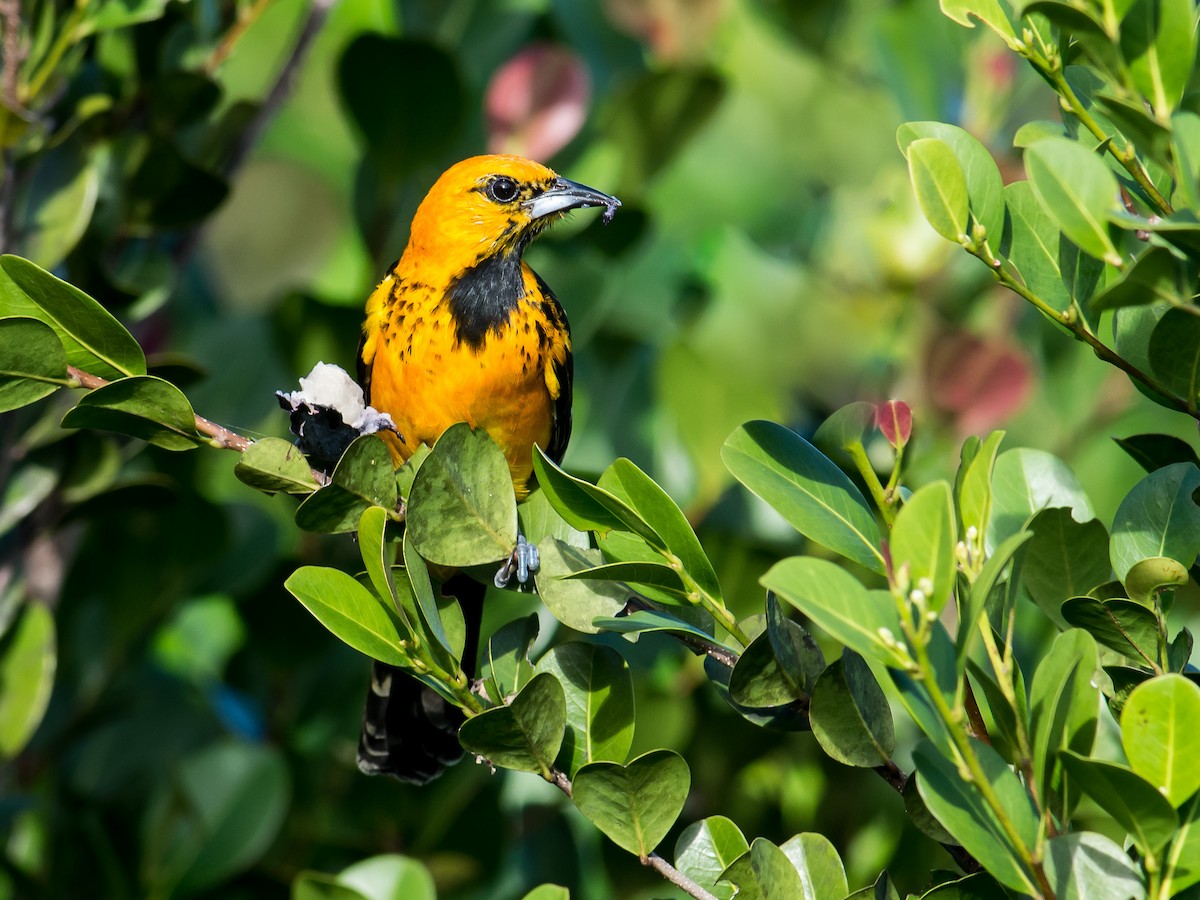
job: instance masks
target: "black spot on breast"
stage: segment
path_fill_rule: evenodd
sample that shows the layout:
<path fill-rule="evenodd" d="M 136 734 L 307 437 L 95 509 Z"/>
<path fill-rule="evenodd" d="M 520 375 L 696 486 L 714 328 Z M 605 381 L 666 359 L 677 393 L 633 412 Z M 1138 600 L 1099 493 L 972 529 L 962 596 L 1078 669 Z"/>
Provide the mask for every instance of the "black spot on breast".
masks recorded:
<path fill-rule="evenodd" d="M 449 285 L 446 296 L 454 321 L 456 340 L 477 349 L 481 347 L 490 331 L 499 331 L 508 321 L 525 293 L 519 256 L 512 254 L 486 256 L 455 278 Z"/>

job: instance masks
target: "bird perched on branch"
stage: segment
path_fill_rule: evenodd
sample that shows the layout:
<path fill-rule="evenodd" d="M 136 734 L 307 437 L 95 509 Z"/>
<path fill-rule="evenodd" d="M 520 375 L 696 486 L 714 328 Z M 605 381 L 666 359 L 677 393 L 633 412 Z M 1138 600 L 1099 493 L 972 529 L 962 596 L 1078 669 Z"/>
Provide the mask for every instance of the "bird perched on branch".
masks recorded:
<path fill-rule="evenodd" d="M 525 499 L 531 486 L 533 445 L 537 444 L 555 461 L 561 460 L 571 432 L 572 354 L 567 316 L 548 286 L 522 259 L 522 252 L 542 230 L 574 208 L 604 206 L 606 221 L 620 202 L 613 197 L 563 178 L 541 164 L 511 155 L 473 156 L 451 167 L 437 180 L 415 213 L 406 250 L 368 298 L 358 372 L 369 405 L 392 416 L 397 433 L 382 433 L 399 465 L 423 443 L 432 446 L 446 429 L 459 421 L 486 430 L 506 455 L 518 499 Z M 358 751 L 359 768 L 370 774 L 386 773 L 414 783 L 426 783 L 462 754 L 456 735 L 462 714 L 432 691 L 392 667 L 375 662 Z M 458 598 L 469 624 L 464 667 L 473 667 L 484 586 L 459 573 L 442 587 Z"/>

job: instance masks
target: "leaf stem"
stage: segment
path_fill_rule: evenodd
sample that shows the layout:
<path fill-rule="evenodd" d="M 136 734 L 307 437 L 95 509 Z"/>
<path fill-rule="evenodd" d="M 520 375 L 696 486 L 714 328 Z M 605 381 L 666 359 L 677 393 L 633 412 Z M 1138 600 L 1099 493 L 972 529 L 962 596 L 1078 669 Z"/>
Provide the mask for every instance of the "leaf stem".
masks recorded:
<path fill-rule="evenodd" d="M 998 282 L 1030 303 L 1048 318 L 1065 328 L 1079 341 L 1086 344 L 1098 358 L 1122 371 L 1131 379 L 1138 382 L 1162 398 L 1168 405 L 1200 421 L 1200 411 L 1172 393 L 1155 379 L 1121 356 L 1097 337 L 1088 325 L 1081 311 L 1074 302 L 1069 310 L 1063 312 L 1052 306 L 1003 269 L 1001 262 L 993 256 L 985 245 L 965 246 L 966 250 L 989 266 Z"/>
<path fill-rule="evenodd" d="M 907 617 L 902 617 L 901 623 L 913 648 L 918 669 L 914 676 L 924 685 L 939 716 L 948 727 L 949 733 L 960 758 L 970 775 L 975 788 L 995 816 L 1009 843 L 1036 882 L 1036 889 L 1042 900 L 1056 900 L 1056 896 L 1047 878 L 1040 860 L 1035 859 L 1032 851 L 1026 845 L 982 767 L 966 732 L 961 726 L 962 717 L 951 708 L 933 675 L 933 669 L 926 645 L 918 636 Z"/>
<path fill-rule="evenodd" d="M 1031 53 L 1025 55 L 1026 60 L 1046 79 L 1065 102 L 1070 111 L 1081 123 L 1129 174 L 1141 189 L 1160 215 L 1167 216 L 1174 212 L 1172 205 L 1155 187 L 1132 145 L 1127 143 L 1118 148 L 1115 136 L 1107 134 L 1085 106 L 1067 80 L 1061 65 Z"/>
<path fill-rule="evenodd" d="M 870 463 L 861 441 L 855 441 L 843 448 L 850 457 L 867 486 L 889 530 L 894 523 L 896 515 L 896 507 L 893 482 L 898 476 L 900 458 L 898 453 L 893 476 L 889 481 L 889 487 L 885 489 Z"/>

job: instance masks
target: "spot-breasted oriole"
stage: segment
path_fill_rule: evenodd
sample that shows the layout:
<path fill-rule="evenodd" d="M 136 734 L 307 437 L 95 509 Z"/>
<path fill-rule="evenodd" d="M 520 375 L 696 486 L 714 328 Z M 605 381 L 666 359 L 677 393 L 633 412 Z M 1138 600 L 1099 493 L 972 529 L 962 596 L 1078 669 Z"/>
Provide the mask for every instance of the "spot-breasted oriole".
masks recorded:
<path fill-rule="evenodd" d="M 461 421 L 486 430 L 506 454 L 518 500 L 529 494 L 534 443 L 558 462 L 565 451 L 571 431 L 572 359 L 569 327 L 565 313 L 548 286 L 522 259 L 523 250 L 545 227 L 577 207 L 605 206 L 606 218 L 619 203 L 614 197 L 565 179 L 541 164 L 514 156 L 493 155 L 469 158 L 451 167 L 435 183 L 415 213 L 406 249 L 368 299 L 358 369 L 368 404 L 392 416 L 397 433 L 382 433 L 399 465 L 422 443 L 432 446 L 446 428 Z M 432 691 L 388 665 L 374 663 L 358 752 L 359 768 L 370 774 L 386 773 L 414 783 L 426 783 L 463 754 L 456 737 L 462 714 Z M 459 573 L 442 587 L 458 598 L 469 624 L 463 667 L 473 669 L 484 586 Z"/>

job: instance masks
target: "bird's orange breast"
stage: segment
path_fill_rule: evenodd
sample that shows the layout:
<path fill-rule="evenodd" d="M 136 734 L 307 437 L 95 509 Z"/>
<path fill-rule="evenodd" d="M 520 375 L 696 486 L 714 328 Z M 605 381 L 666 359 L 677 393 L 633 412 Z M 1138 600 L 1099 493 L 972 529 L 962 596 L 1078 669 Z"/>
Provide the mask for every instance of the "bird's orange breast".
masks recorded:
<path fill-rule="evenodd" d="M 534 274 L 522 266 L 525 294 L 502 324 L 485 332 L 482 341 L 466 340 L 452 314 L 443 288 L 406 280 L 395 272 L 384 279 L 369 300 L 363 357 L 370 369 L 370 404 L 391 415 L 400 435 L 385 435 L 397 461 L 406 460 L 421 443 L 432 446 L 445 430 L 459 421 L 486 430 L 505 453 L 519 500 L 528 494 L 534 443 L 547 448 L 554 424 L 555 402 L 562 389 L 555 372 L 570 351 L 566 331 L 551 319 Z"/>

